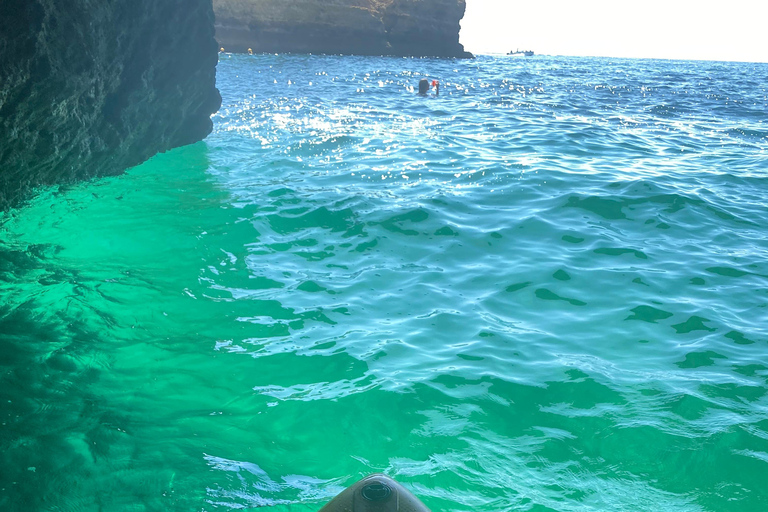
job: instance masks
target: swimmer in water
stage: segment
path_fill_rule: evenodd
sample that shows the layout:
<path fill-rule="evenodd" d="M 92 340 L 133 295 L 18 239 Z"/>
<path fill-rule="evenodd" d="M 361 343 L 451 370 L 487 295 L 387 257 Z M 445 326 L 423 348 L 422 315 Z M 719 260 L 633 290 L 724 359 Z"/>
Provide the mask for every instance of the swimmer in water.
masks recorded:
<path fill-rule="evenodd" d="M 429 80 L 425 79 L 421 79 L 419 82 L 419 90 L 418 95 L 426 96 L 430 88 L 430 84 Z M 433 79 L 431 86 L 435 87 L 435 96 L 439 96 L 439 82 Z"/>

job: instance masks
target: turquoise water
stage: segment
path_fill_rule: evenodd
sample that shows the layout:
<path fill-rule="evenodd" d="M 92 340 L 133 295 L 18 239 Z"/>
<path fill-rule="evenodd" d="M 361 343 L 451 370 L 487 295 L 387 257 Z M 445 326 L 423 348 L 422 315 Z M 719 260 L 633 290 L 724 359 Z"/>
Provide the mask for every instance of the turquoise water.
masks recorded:
<path fill-rule="evenodd" d="M 363 475 L 380 470 L 401 481 L 435 511 L 593 511 L 754 512 L 768 510 L 768 64 L 748 64 L 539 57 L 528 59 L 482 57 L 472 61 L 304 56 L 222 56 L 217 76 L 224 104 L 206 141 L 157 156 L 124 175 L 45 192 L 27 205 L 4 216 L 0 227 L 0 508 L 4 511 L 216 511 L 237 510 L 312 511 Z M 419 98 L 412 90 L 423 75 L 442 81 L 440 98 Z"/>

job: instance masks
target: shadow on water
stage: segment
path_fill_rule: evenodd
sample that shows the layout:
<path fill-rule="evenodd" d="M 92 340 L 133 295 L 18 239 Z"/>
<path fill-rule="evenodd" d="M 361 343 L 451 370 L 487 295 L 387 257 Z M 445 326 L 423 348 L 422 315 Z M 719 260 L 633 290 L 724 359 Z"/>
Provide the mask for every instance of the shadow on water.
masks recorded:
<path fill-rule="evenodd" d="M 90 386 L 99 378 L 100 368 L 91 363 L 93 335 L 84 321 L 68 317 L 67 312 L 37 295 L 49 287 L 58 288 L 75 281 L 75 273 L 52 267 L 38 245 L 25 251 L 3 248 L 0 252 L 3 294 L 0 304 L 0 397 L 2 420 L 0 424 L 0 463 L 3 469 L 0 473 L 0 506 L 5 510 L 42 510 L 47 499 L 77 485 L 76 477 L 94 456 L 87 440 L 99 435 L 100 425 L 107 412 L 98 398 L 89 392 Z M 11 291 L 12 286 L 31 282 L 38 282 L 38 289 L 17 293 Z"/>
<path fill-rule="evenodd" d="M 178 497 L 173 491 L 189 467 L 179 467 L 166 457 L 174 449 L 146 443 L 145 416 L 131 408 L 132 400 L 126 395 L 139 394 L 141 390 L 123 391 L 119 378 L 120 357 L 133 344 L 162 344 L 153 330 L 142 326 L 141 309 L 135 309 L 137 297 L 149 302 L 167 293 L 167 283 L 158 278 L 179 261 L 167 259 L 168 254 L 195 243 L 183 237 L 162 238 L 169 233 L 154 228 L 179 215 L 193 217 L 217 206 L 222 195 L 204 173 L 208 167 L 207 148 L 201 143 L 158 156 L 122 176 L 44 192 L 24 207 L 6 214 L 0 226 L 0 449 L 0 507 L 4 511 L 133 509 L 140 503 L 146 510 L 169 510 L 186 503 L 191 510 L 206 492 L 203 487 Z M 194 282 L 197 268 L 178 268 L 182 275 Z M 201 457 L 189 457 L 183 464 L 205 466 Z"/>
<path fill-rule="evenodd" d="M 0 508 L 10 512 L 104 510 L 199 510 L 206 507 L 276 505 L 309 501 L 309 510 L 341 489 L 334 481 L 300 476 L 280 477 L 284 461 L 295 459 L 292 434 L 305 430 L 310 413 L 283 406 L 274 414 L 276 402 L 298 396 L 311 400 L 319 394 L 345 396 L 373 386 L 366 364 L 346 353 L 315 346 L 348 310 L 316 300 L 319 293 L 332 298 L 334 291 L 318 285 L 300 264 L 286 264 L 284 252 L 290 250 L 303 263 L 320 262 L 336 250 L 328 245 L 318 247 L 317 236 L 338 237 L 340 245 L 361 233 L 363 226 L 350 209 L 318 207 L 306 215 L 296 210 L 290 192 L 269 194 L 257 205 L 232 204 L 233 193 L 211 171 L 210 147 L 201 143 L 162 154 L 121 176 L 48 192 L 2 219 L 0 261 Z M 274 481 L 261 493 L 251 486 L 241 490 L 246 475 L 268 471 Z M 321 474 L 339 444 L 303 464 L 303 470 Z M 338 430 L 326 408 L 314 412 L 331 430 L 317 430 L 330 438 Z M 274 228 L 276 239 L 260 235 L 257 219 Z"/>

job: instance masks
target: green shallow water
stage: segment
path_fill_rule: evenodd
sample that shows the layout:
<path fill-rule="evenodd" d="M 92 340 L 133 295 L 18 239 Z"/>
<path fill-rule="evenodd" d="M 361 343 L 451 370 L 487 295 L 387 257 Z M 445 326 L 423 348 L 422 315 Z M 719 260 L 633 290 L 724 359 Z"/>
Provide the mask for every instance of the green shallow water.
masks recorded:
<path fill-rule="evenodd" d="M 208 140 L 157 156 L 122 176 L 50 191 L 3 217 L 0 229 L 0 509 L 10 511 L 217 511 L 268 507 L 276 511 L 312 511 L 363 475 L 380 470 L 401 481 L 435 511 L 763 511 L 768 505 L 768 208 L 767 65 L 560 58 L 512 59 L 486 57 L 467 62 L 378 58 L 223 55 L 218 70 L 224 103 Z M 442 80 L 438 99 L 417 98 L 412 91 L 422 73 Z"/>

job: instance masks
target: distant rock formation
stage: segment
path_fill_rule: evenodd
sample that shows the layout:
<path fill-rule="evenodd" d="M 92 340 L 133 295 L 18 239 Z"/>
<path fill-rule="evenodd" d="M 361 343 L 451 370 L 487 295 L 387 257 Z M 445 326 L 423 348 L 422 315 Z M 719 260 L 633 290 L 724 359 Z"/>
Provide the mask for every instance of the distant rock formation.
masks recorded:
<path fill-rule="evenodd" d="M 34 187 L 57 183 L 66 183 L 101 175 L 117 174 L 161 151 L 200 140 L 212 130 L 210 115 L 218 109 L 221 99 L 215 87 L 215 70 L 218 48 L 215 40 L 211 0 L 122 0 L 114 2 L 95 2 L 91 0 L 0 0 L 0 211 L 29 196 Z"/>
<path fill-rule="evenodd" d="M 376 55 L 455 57 L 471 57 L 459 42 L 460 21 L 465 14 L 466 0 L 213 0 L 216 17 L 216 36 L 219 43 L 226 51 L 245 52 L 250 49 L 255 53 L 279 53 L 283 52 Z"/>

